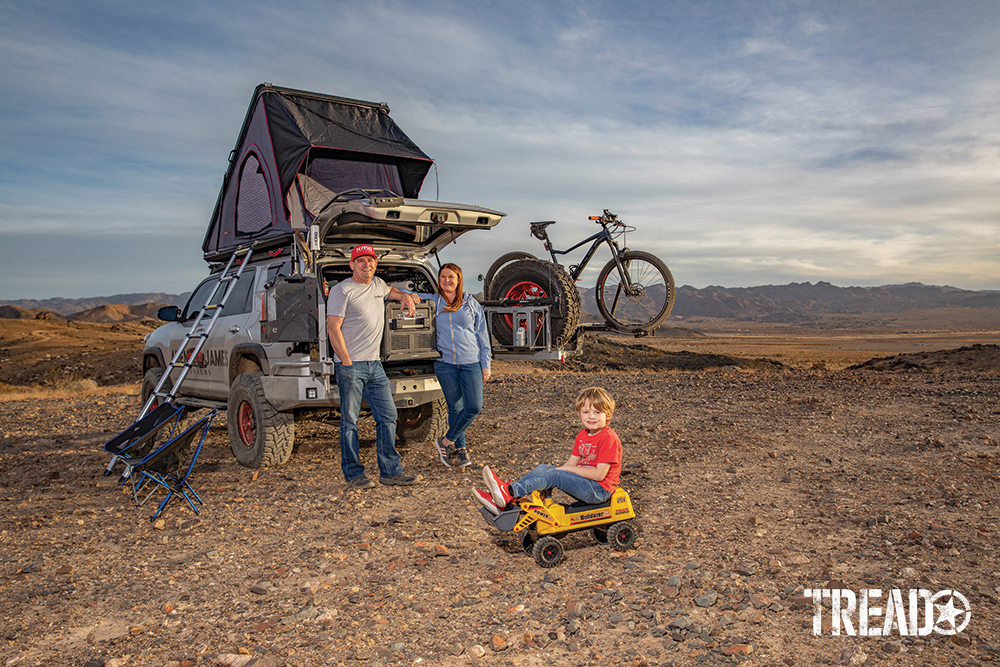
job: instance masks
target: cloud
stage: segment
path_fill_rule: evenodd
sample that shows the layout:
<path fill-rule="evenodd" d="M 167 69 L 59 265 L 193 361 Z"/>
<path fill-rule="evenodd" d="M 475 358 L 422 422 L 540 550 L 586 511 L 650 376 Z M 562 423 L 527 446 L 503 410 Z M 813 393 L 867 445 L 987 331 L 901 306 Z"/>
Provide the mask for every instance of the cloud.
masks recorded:
<path fill-rule="evenodd" d="M 103 265 L 132 265 L 125 242 L 94 242 L 94 233 L 127 230 L 136 243 L 174 230 L 196 255 L 253 88 L 261 81 L 388 103 L 397 122 L 438 163 L 422 194 L 444 198 L 499 208 L 510 215 L 493 233 L 468 235 L 445 255 L 474 271 L 507 250 L 542 250 L 526 231 L 529 220 L 557 219 L 552 235 L 564 248 L 594 232 L 586 217 L 609 207 L 637 228 L 628 244 L 664 256 L 679 283 L 744 285 L 823 279 L 836 283 L 938 281 L 970 288 L 999 287 L 993 258 L 1000 255 L 996 187 L 1000 77 L 995 70 L 1000 7 L 849 3 L 521 3 L 393 2 L 304 2 L 293 7 L 261 3 L 190 3 L 164 8 L 123 3 L 4 5 L 6 22 L 0 28 L 0 133 L 0 231 L 10 243 L 30 243 L 22 232 L 36 230 Z M 8 297 L 36 296 L 39 283 L 5 268 Z M 185 291 L 202 275 L 197 261 L 162 291 Z M 86 271 L 53 261 L 47 271 L 79 281 Z M 17 267 L 23 253 L 9 251 L 5 258 Z"/>

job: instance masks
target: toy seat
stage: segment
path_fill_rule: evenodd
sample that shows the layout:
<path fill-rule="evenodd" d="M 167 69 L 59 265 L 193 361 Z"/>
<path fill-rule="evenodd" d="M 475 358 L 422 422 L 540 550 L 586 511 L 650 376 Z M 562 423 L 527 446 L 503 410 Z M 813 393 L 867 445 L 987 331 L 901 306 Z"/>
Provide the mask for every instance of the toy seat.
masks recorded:
<path fill-rule="evenodd" d="M 150 519 L 155 520 L 164 510 L 169 502 L 176 494 L 180 494 L 196 514 L 200 513 L 194 502 L 202 504 L 202 500 L 191 486 L 189 480 L 211 424 L 218 412 L 215 409 L 147 454 L 134 456 L 123 455 L 126 471 L 119 484 L 131 483 L 134 504 L 141 507 L 155 492 L 164 489 L 167 493 Z M 172 455 L 177 455 L 190 449 L 196 438 L 198 443 L 193 449 L 187 464 L 176 467 L 165 464 Z"/>

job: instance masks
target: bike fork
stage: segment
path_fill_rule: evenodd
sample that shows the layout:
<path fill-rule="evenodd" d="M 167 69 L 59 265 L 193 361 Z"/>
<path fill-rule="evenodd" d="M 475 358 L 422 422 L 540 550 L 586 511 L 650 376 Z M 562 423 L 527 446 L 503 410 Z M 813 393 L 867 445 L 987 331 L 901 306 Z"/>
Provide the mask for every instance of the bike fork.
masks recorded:
<path fill-rule="evenodd" d="M 617 288 L 610 310 L 613 315 L 617 312 L 617 307 L 624 288 L 627 293 L 632 287 L 631 279 L 624 262 L 620 258 L 620 253 L 614 252 L 613 257 L 621 280 Z"/>

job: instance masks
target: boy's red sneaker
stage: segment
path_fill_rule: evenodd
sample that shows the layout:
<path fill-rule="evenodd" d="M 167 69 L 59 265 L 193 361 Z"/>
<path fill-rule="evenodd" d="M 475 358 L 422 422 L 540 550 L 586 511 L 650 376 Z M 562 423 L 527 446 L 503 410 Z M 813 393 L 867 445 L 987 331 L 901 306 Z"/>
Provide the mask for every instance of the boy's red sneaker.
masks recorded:
<path fill-rule="evenodd" d="M 486 485 L 490 492 L 497 507 L 504 508 L 515 499 L 511 494 L 509 490 L 509 482 L 503 480 L 492 471 L 488 466 L 483 466 L 483 478 Z"/>
<path fill-rule="evenodd" d="M 501 509 L 496 506 L 490 493 L 474 488 L 473 487 L 472 492 L 473 497 L 485 507 L 492 515 L 496 516 L 500 514 Z"/>

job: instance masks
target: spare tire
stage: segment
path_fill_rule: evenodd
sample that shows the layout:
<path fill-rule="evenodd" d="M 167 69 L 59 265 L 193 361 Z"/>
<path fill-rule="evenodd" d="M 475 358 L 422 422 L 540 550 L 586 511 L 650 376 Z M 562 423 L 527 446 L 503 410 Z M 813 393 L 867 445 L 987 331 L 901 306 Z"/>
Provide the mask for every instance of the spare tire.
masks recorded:
<path fill-rule="evenodd" d="M 483 293 L 485 299 L 490 299 L 490 286 L 497 272 L 510 262 L 527 259 L 536 259 L 535 255 L 522 251 L 515 251 L 503 255 L 493 262 L 486 274 L 483 280 Z"/>
<path fill-rule="evenodd" d="M 580 322 L 581 310 L 580 295 L 571 277 L 559 266 L 553 263 L 535 259 L 523 259 L 504 266 L 490 284 L 489 300 L 507 300 L 520 302 L 533 298 L 552 297 L 555 301 L 551 311 L 551 343 L 553 347 L 562 347 L 572 338 Z M 493 335 L 501 345 L 508 346 L 513 345 L 513 317 L 509 315 L 493 315 Z"/>

